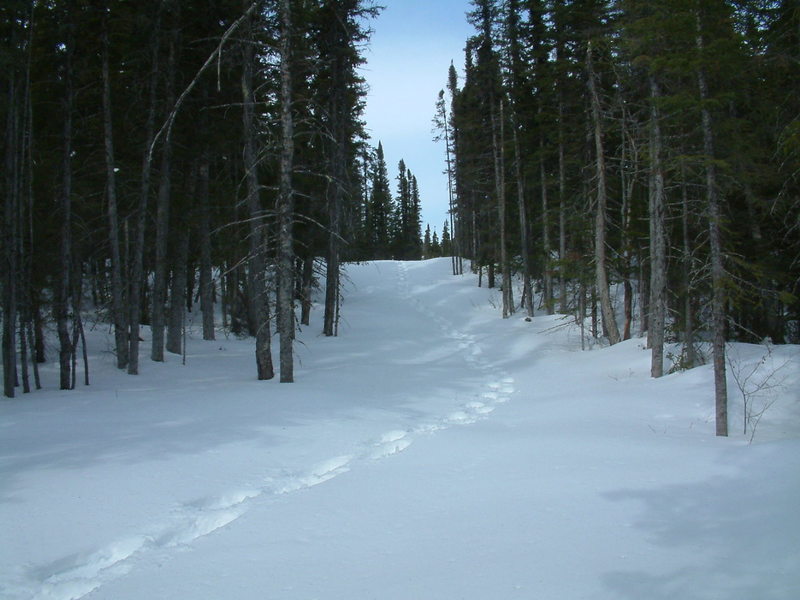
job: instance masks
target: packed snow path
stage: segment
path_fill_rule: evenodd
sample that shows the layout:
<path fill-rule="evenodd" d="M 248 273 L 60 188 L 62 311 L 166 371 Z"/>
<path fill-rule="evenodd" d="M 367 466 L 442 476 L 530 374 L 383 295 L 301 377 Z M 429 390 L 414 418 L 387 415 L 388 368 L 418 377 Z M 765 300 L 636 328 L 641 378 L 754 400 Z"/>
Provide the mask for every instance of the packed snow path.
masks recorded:
<path fill-rule="evenodd" d="M 139 379 L 115 372 L 107 355 L 92 387 L 71 393 L 48 392 L 2 404 L 0 516 L 5 541 L 0 548 L 0 597 L 12 599 L 94 599 L 501 598 L 793 598 L 798 588 L 800 463 L 796 436 L 756 446 L 712 437 L 707 369 L 655 382 L 647 378 L 647 355 L 633 342 L 593 353 L 579 353 L 576 332 L 557 317 L 499 320 L 492 291 L 475 289 L 472 277 L 448 277 L 448 260 L 417 263 L 380 262 L 349 268 L 340 338 L 319 338 L 313 325 L 301 337 L 296 385 L 253 381 L 252 342 L 229 339 L 209 343 L 191 339 L 188 363 L 146 364 Z M 96 349 L 105 350 L 105 332 L 95 332 Z"/>

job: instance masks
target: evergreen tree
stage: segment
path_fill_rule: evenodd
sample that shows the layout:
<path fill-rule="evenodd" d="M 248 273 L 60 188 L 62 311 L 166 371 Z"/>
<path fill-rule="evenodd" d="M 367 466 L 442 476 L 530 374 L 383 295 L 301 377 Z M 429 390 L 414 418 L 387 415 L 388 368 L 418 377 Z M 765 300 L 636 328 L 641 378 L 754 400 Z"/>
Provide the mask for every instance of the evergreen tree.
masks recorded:
<path fill-rule="evenodd" d="M 442 236 L 441 241 L 441 251 L 443 256 L 449 256 L 452 250 L 451 242 L 451 238 L 447 220 L 443 224 Z"/>
<path fill-rule="evenodd" d="M 431 225 L 427 224 L 423 240 L 422 247 L 422 254 L 423 258 L 427 259 L 432 257 L 432 242 L 430 226 Z"/>
<path fill-rule="evenodd" d="M 436 230 L 434 230 L 431 240 L 430 247 L 430 253 L 431 257 L 438 257 L 442 256 L 442 250 Z"/>
<path fill-rule="evenodd" d="M 387 168 L 382 144 L 379 142 L 376 152 L 376 157 L 373 169 L 370 201 L 371 229 L 371 256 L 378 259 L 391 258 L 392 231 L 391 230 L 394 212 L 394 204 L 391 194 Z"/>

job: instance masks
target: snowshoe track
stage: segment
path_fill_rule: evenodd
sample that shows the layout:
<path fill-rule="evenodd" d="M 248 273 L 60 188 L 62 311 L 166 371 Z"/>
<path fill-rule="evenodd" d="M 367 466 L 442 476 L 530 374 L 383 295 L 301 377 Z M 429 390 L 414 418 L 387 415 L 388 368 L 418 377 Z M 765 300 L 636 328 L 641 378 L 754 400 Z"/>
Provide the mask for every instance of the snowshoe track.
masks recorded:
<path fill-rule="evenodd" d="M 403 452 L 412 445 L 415 437 L 431 434 L 450 427 L 475 423 L 491 414 L 497 406 L 508 401 L 515 390 L 513 378 L 489 362 L 475 336 L 458 329 L 449 321 L 435 312 L 412 293 L 406 263 L 398 262 L 397 267 L 398 294 L 416 311 L 434 323 L 445 338 L 455 342 L 469 368 L 484 378 L 482 388 L 474 391 L 471 399 L 456 407 L 442 418 L 404 430 L 390 430 L 371 442 L 363 443 L 360 453 L 332 457 L 314 465 L 303 473 L 281 473 L 263 479 L 257 484 L 229 491 L 217 497 L 205 498 L 177 507 L 166 523 L 153 524 L 147 532 L 122 538 L 92 552 L 70 556 L 32 570 L 26 574 L 9 590 L 15 592 L 13 598 L 39 600 L 79 600 L 108 582 L 123 576 L 135 567 L 137 561 L 149 555 L 163 555 L 166 560 L 176 548 L 184 547 L 231 524 L 247 512 L 253 503 L 314 487 L 347 472 L 358 462 L 379 460 Z"/>

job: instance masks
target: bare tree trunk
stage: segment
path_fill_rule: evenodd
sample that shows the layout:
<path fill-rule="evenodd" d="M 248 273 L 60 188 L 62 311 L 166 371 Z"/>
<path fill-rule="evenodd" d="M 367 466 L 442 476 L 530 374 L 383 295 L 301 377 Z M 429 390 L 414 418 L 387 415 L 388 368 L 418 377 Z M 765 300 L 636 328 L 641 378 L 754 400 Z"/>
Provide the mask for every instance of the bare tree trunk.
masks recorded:
<path fill-rule="evenodd" d="M 651 316 L 648 333 L 648 344 L 651 349 L 651 376 L 657 378 L 663 376 L 665 319 L 666 311 L 666 256 L 665 213 L 666 209 L 663 168 L 661 159 L 662 145 L 658 106 L 660 92 L 656 79 L 651 75 L 649 79 L 651 95 L 650 120 L 650 155 L 651 183 L 649 192 L 650 240 L 650 312 Z"/>
<path fill-rule="evenodd" d="M 339 192 L 333 192 L 329 197 L 329 205 L 328 209 L 330 228 L 326 265 L 326 281 L 325 310 L 323 320 L 323 334 L 327 336 L 334 336 L 336 332 L 336 320 L 338 300 L 340 268 L 339 251 L 339 232 L 340 228 L 339 219 L 339 203 L 340 199 Z M 331 182 L 329 186 L 339 187 L 339 182 Z"/>
<path fill-rule="evenodd" d="M 140 325 L 142 314 L 142 287 L 144 283 L 144 272 L 145 234 L 147 219 L 147 209 L 151 183 L 152 149 L 155 132 L 155 117 L 157 98 L 157 81 L 159 66 L 159 39 L 160 19 L 156 19 L 151 50 L 151 65 L 148 114 L 145 125 L 145 141 L 142 166 L 140 191 L 131 264 L 130 281 L 130 293 L 128 299 L 130 307 L 129 359 L 128 366 L 128 374 L 137 375 L 139 371 L 139 357 Z"/>
<path fill-rule="evenodd" d="M 649 273 L 645 259 L 645 253 L 641 247 L 637 252 L 637 261 L 639 265 L 639 284 L 638 297 L 639 319 L 640 323 L 639 330 L 639 337 L 645 336 L 649 328 Z"/>
<path fill-rule="evenodd" d="M 250 255 L 248 261 L 249 310 L 255 328 L 257 376 L 259 380 L 273 379 L 274 375 L 270 344 L 269 305 L 266 282 L 266 227 L 259 196 L 258 165 L 255 144 L 255 131 L 254 98 L 252 86 L 254 63 L 254 51 L 252 35 L 252 17 L 248 17 L 244 34 L 243 49 L 243 72 L 241 81 L 243 98 L 243 126 L 244 166 L 246 171 L 247 193 L 247 205 L 249 210 L 250 244 Z"/>
<path fill-rule="evenodd" d="M 182 341 L 186 310 L 187 282 L 187 270 L 190 240 L 190 229 L 187 222 L 179 226 L 177 245 L 172 268 L 173 275 L 171 283 L 170 300 L 167 329 L 166 350 L 174 354 L 182 354 Z M 194 195 L 190 191 L 190 197 Z"/>
<path fill-rule="evenodd" d="M 500 99 L 499 106 L 499 117 L 493 115 L 493 136 L 495 175 L 495 187 L 496 191 L 500 237 L 499 241 L 500 249 L 500 263 L 502 282 L 502 318 L 508 318 L 514 311 L 510 266 L 507 254 L 506 202 L 505 187 L 505 176 L 504 103 Z"/>
<path fill-rule="evenodd" d="M 164 342 L 166 319 L 166 299 L 168 270 L 167 257 L 169 234 L 169 217 L 172 181 L 172 139 L 169 133 L 164 137 L 162 150 L 159 185 L 157 198 L 156 221 L 155 259 L 152 295 L 151 324 L 152 337 L 151 360 L 158 362 L 164 362 Z M 170 38 L 167 67 L 165 98 L 165 106 L 171 111 L 175 100 L 175 92 L 174 88 L 177 57 L 178 33 L 177 24 L 173 22 Z"/>
<path fill-rule="evenodd" d="M 294 266 L 295 258 L 293 236 L 294 202 L 292 184 L 292 177 L 294 146 L 294 130 L 292 112 L 291 44 L 292 26 L 291 0 L 281 0 L 280 8 L 281 30 L 280 49 L 281 99 L 281 131 L 280 176 L 277 212 L 278 218 L 278 307 L 277 324 L 280 336 L 280 382 L 293 382 L 293 343 L 295 335 L 295 315 L 294 311 L 295 271 Z"/>
<path fill-rule="evenodd" d="M 209 192 L 209 153 L 207 145 L 201 155 L 198 173 L 198 200 L 200 208 L 198 234 L 200 249 L 200 301 L 203 323 L 203 340 L 215 340 L 214 307 L 213 301 L 214 291 L 214 285 L 212 273 Z"/>
<path fill-rule="evenodd" d="M 701 108 L 701 122 L 703 137 L 703 146 L 706 164 L 706 187 L 709 228 L 709 241 L 711 256 L 712 302 L 712 340 L 715 392 L 716 436 L 728 436 L 727 391 L 725 349 L 725 282 L 726 278 L 721 235 L 721 212 L 717 189 L 712 121 L 706 102 L 708 98 L 708 88 L 703 68 L 698 68 L 697 76 Z M 700 55 L 704 54 L 704 44 L 700 12 L 696 15 L 697 32 L 696 45 Z"/>
<path fill-rule="evenodd" d="M 328 104 L 330 136 L 327 152 L 329 157 L 329 177 L 326 194 L 328 213 L 328 242 L 326 266 L 326 282 L 325 305 L 323 320 L 323 335 L 335 337 L 338 333 L 340 275 L 341 217 L 346 176 L 346 152 L 347 140 L 346 123 L 349 118 L 346 99 L 347 89 L 346 62 L 343 55 L 332 57 L 331 74 L 331 88 Z M 333 45 L 337 51 L 342 52 L 342 41 L 339 34 L 335 32 Z M 337 25 L 343 27 L 343 21 Z"/>
<path fill-rule="evenodd" d="M 106 192 L 109 227 L 109 242 L 111 253 L 112 280 L 111 284 L 112 298 L 112 314 L 115 336 L 115 349 L 118 369 L 125 369 L 128 364 L 128 328 L 122 275 L 123 271 L 120 248 L 118 212 L 116 190 L 116 173 L 113 138 L 110 73 L 109 63 L 108 14 L 108 6 L 103 18 L 102 43 L 102 68 L 103 90 L 102 94 L 106 174 Z"/>
<path fill-rule="evenodd" d="M 4 396 L 11 398 L 15 397 L 17 355 L 16 354 L 16 322 L 17 318 L 18 246 L 17 216 L 19 197 L 19 169 L 20 149 L 18 143 L 19 116 L 17 110 L 18 102 L 15 77 L 12 73 L 8 75 L 8 109 L 6 126 L 5 155 L 5 189 L 6 195 L 3 208 L 3 220 L 2 227 L 3 239 L 2 300 L 3 334 L 2 343 Z"/>
<path fill-rule="evenodd" d="M 82 355 L 84 370 L 84 385 L 89 386 L 89 380 L 88 354 L 82 318 L 83 280 L 83 275 L 81 267 L 81 260 L 75 255 L 71 277 L 71 281 L 72 289 L 71 293 L 72 299 L 72 346 L 73 350 L 72 357 L 72 388 L 74 389 L 77 376 L 77 352 L 78 342 L 80 341 L 82 348 Z"/>
<path fill-rule="evenodd" d="M 525 200 L 524 181 L 521 163 L 521 153 L 516 123 L 513 128 L 513 138 L 515 157 L 515 171 L 517 182 L 517 198 L 520 227 L 520 250 L 522 258 L 523 279 L 522 304 L 527 316 L 531 318 L 534 316 L 533 289 L 531 278 L 527 209 Z"/>
<path fill-rule="evenodd" d="M 683 273 L 684 301 L 684 361 L 687 368 L 693 368 L 697 363 L 694 339 L 694 308 L 692 300 L 692 284 L 693 256 L 690 235 L 689 212 L 689 201 L 684 164 L 681 160 L 682 202 L 682 213 L 681 217 L 682 225 Z"/>
<path fill-rule="evenodd" d="M 624 254 L 624 268 L 623 277 L 624 299 L 623 303 L 624 321 L 622 339 L 627 341 L 631 336 L 631 329 L 633 318 L 633 287 L 631 281 L 633 268 L 632 263 L 631 218 L 631 200 L 633 196 L 633 189 L 637 168 L 636 160 L 629 167 L 628 144 L 628 113 L 625 106 L 624 100 L 620 100 L 622 116 L 621 149 L 621 168 L 620 189 L 622 201 L 621 214 L 621 224 L 622 246 Z"/>
<path fill-rule="evenodd" d="M 587 78 L 589 88 L 596 154 L 597 193 L 595 223 L 595 254 L 596 286 L 599 293 L 604 327 L 607 331 L 610 344 L 616 344 L 621 340 L 610 296 L 607 268 L 606 231 L 607 193 L 606 172 L 600 104 L 594 69 L 592 45 L 590 41 L 587 48 Z"/>
<path fill-rule="evenodd" d="M 303 260 L 301 290 L 301 324 L 308 326 L 310 323 L 310 316 L 312 305 L 312 287 L 314 260 L 314 256 L 306 256 Z"/>
<path fill-rule="evenodd" d="M 547 314 L 550 315 L 554 314 L 554 301 L 553 284 L 552 263 L 550 239 L 550 230 L 548 196 L 546 173 L 543 156 L 540 156 L 540 179 L 542 210 L 542 237 L 544 260 L 544 301 Z M 544 152 L 544 138 L 540 142 L 540 151 Z"/>
<path fill-rule="evenodd" d="M 56 321 L 59 343 L 60 389 L 65 390 L 72 389 L 71 364 L 74 349 L 69 332 L 69 304 L 72 264 L 71 212 L 72 168 L 71 162 L 73 133 L 72 128 L 72 117 L 74 98 L 72 76 L 72 57 L 74 48 L 73 37 L 73 25 L 68 14 L 64 79 L 65 83 L 62 169 L 62 183 L 60 203 L 61 230 L 60 251 L 60 273 L 53 305 L 54 317 Z"/>

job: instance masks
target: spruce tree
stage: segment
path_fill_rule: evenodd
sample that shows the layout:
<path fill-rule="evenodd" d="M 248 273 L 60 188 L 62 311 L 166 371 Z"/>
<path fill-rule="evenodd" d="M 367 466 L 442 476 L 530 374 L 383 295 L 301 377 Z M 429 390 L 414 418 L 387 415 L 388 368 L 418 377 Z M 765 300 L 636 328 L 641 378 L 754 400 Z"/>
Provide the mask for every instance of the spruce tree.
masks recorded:
<path fill-rule="evenodd" d="M 372 238 L 371 242 L 372 258 L 386 259 L 391 257 L 391 231 L 394 209 L 394 203 L 391 196 L 388 174 L 382 144 L 379 142 L 376 152 L 376 156 L 372 176 L 370 207 Z"/>

